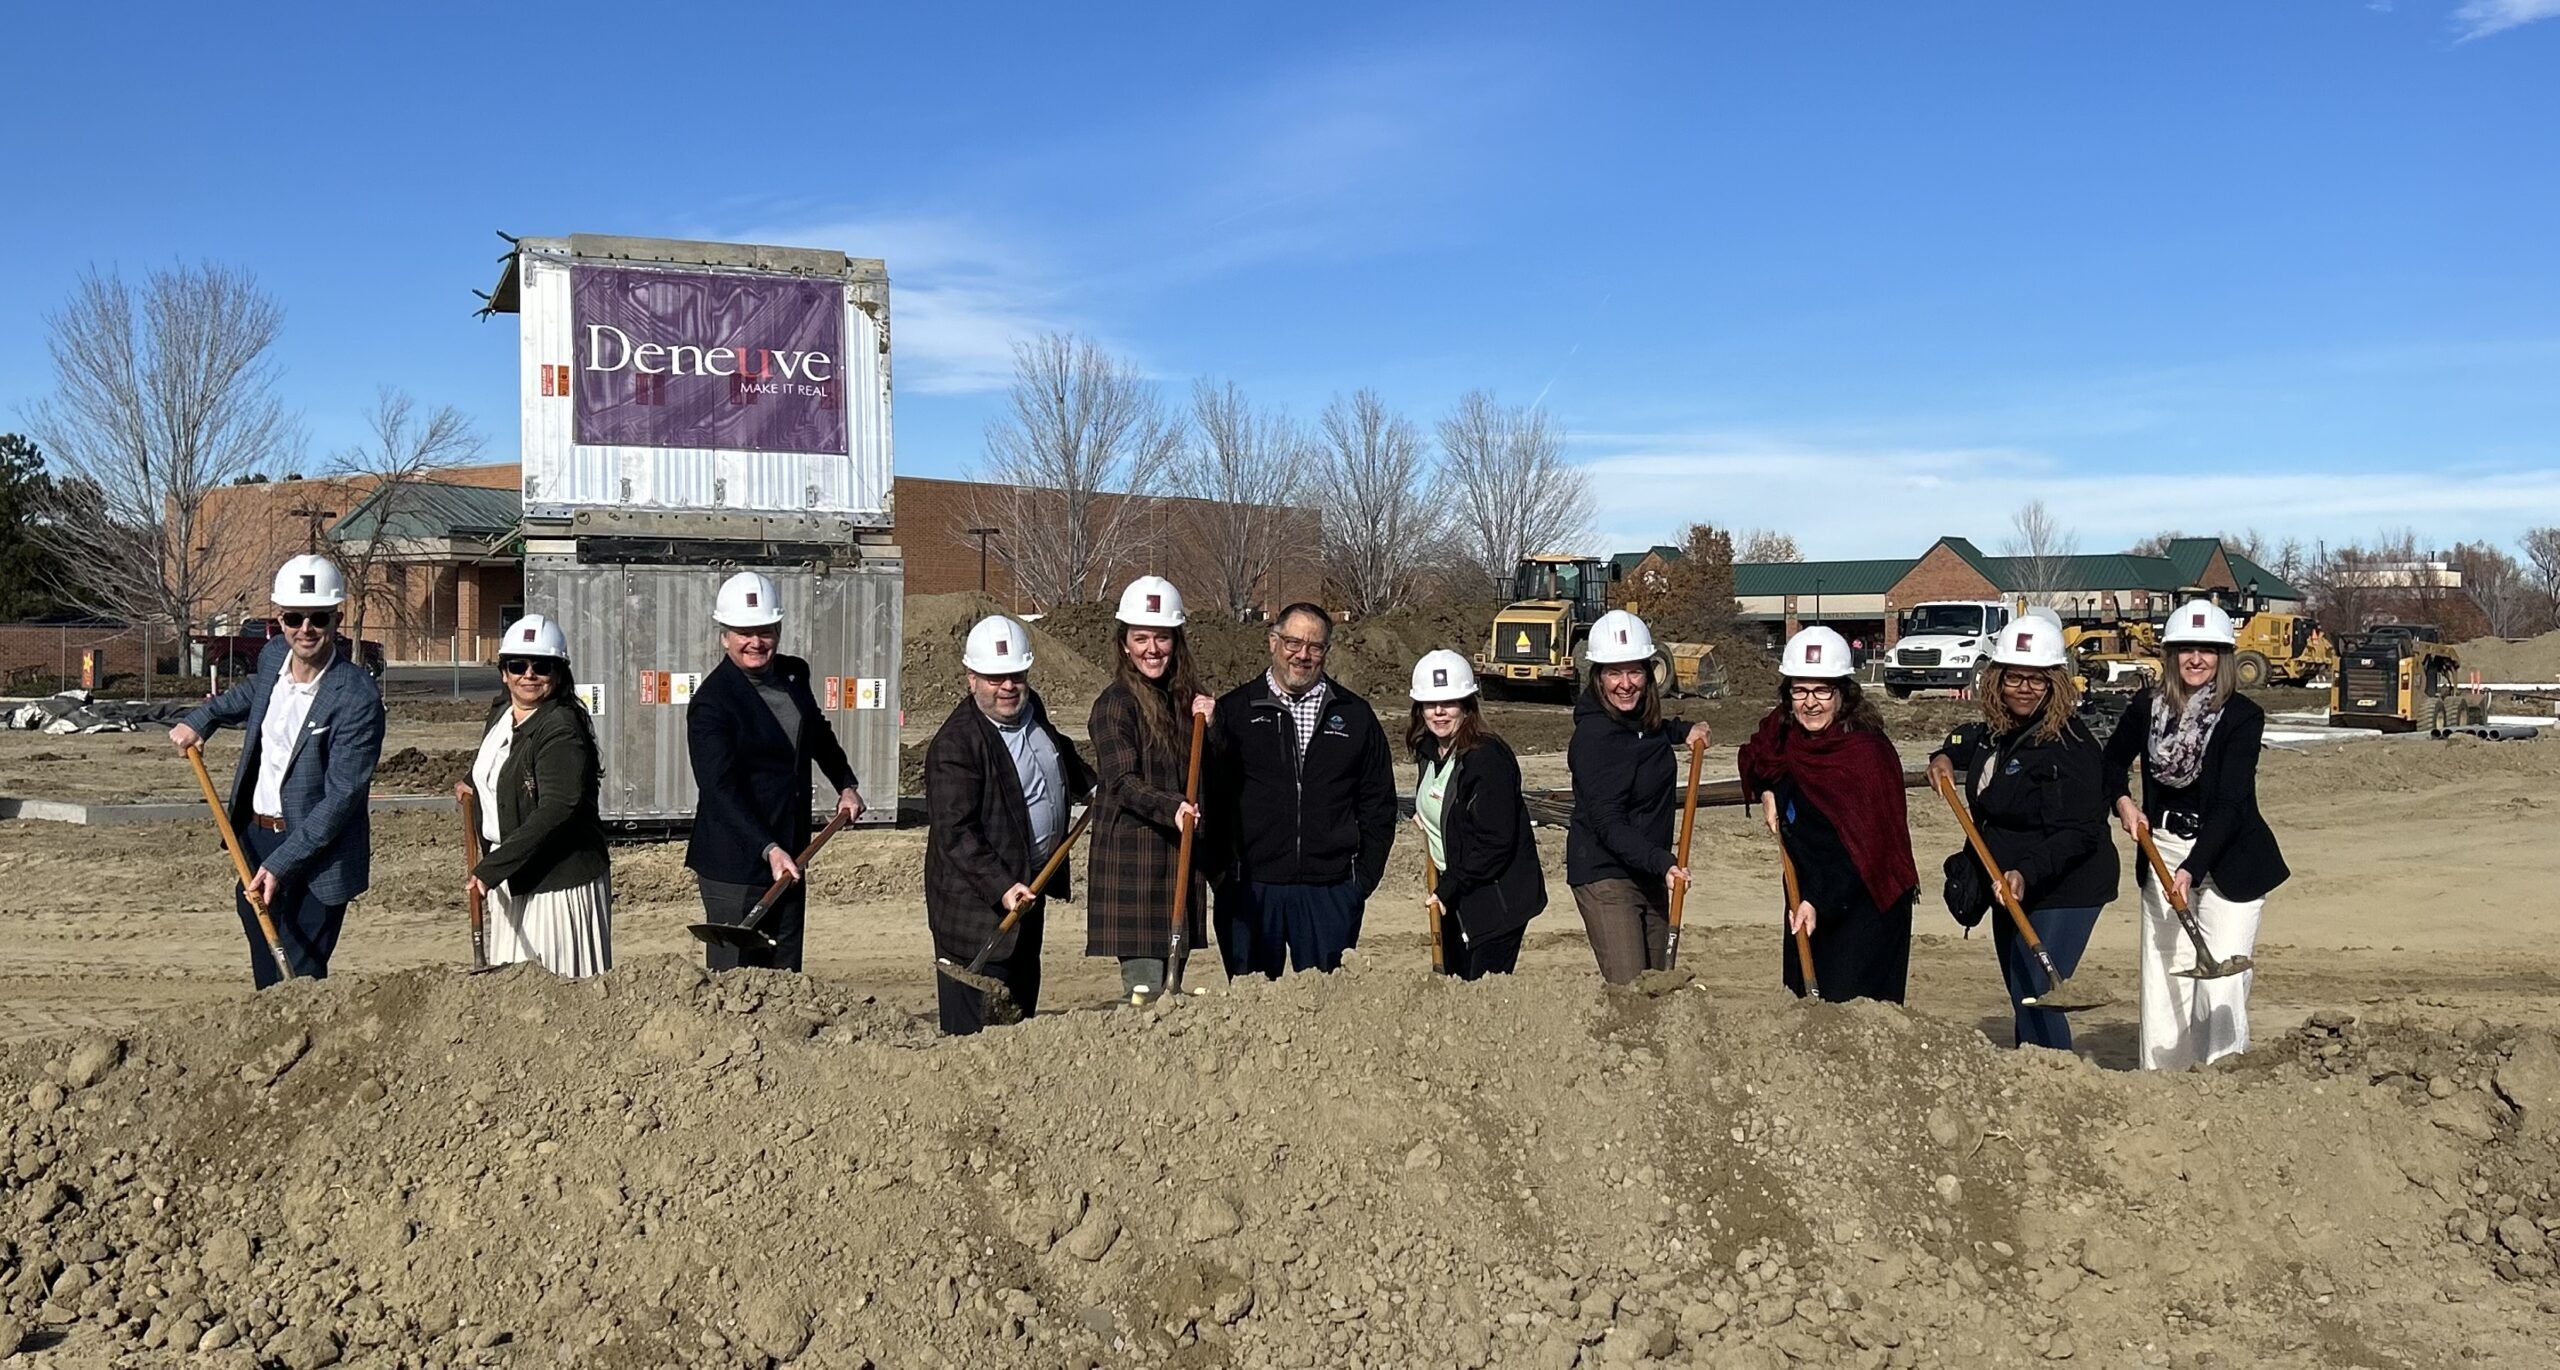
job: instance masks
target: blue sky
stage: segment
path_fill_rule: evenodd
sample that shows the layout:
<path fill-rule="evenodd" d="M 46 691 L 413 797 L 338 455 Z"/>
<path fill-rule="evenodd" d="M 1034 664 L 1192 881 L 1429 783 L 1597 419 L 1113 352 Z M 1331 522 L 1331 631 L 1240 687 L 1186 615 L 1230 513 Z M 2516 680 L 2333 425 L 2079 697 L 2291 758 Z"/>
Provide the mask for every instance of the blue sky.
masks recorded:
<path fill-rule="evenodd" d="M 900 469 L 957 475 L 976 459 L 1018 336 L 1050 327 L 1088 331 L 1169 383 L 1212 374 L 1310 416 L 1334 393 L 1369 384 L 1426 423 L 1470 387 L 1549 404 L 1598 478 L 1602 549 L 1667 539 L 1688 519 L 1789 528 L 1814 556 L 1905 555 L 1944 532 L 1996 543 L 2017 503 L 2042 496 L 2098 551 L 2168 525 L 2351 539 L 2386 526 L 2505 541 L 2560 508 L 2560 0 L 2316 0 L 2103 4 L 1766 2 L 1671 5 L 689 6 L 134 6 L 111 21 L 60 6 L 13 15 L 12 107 L 0 148 L 11 191 L 0 271 L 0 427 L 49 386 L 41 322 L 85 263 L 134 270 L 185 257 L 249 266 L 289 310 L 283 382 L 320 455 L 353 439 L 377 384 L 472 412 L 499 457 L 515 453 L 513 326 L 470 315 L 504 245 L 491 233 L 615 232 L 809 244 L 887 258 L 892 280 Z"/>

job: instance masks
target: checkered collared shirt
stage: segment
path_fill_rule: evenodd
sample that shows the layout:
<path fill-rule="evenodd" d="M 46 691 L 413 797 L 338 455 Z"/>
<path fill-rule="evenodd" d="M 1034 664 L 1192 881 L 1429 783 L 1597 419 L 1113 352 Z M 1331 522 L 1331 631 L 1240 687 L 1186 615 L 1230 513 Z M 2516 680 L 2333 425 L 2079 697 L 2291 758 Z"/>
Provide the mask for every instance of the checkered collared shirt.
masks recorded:
<path fill-rule="evenodd" d="M 1330 679 L 1322 676 L 1302 696 L 1292 697 L 1283 688 L 1273 672 L 1266 669 L 1266 684 L 1276 698 L 1288 708 L 1293 718 L 1298 762 L 1302 764 L 1308 746 L 1322 719 Z"/>

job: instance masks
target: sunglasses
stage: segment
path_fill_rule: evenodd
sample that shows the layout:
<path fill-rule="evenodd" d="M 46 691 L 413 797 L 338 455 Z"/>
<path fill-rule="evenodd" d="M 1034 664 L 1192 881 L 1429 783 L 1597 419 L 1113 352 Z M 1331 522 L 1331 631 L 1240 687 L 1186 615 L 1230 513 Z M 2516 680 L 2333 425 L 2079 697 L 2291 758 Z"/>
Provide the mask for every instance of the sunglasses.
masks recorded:
<path fill-rule="evenodd" d="M 324 630 L 333 626 L 336 616 L 333 611 L 287 611 L 279 613 L 278 619 L 286 629 L 299 629 L 308 626 Z"/>
<path fill-rule="evenodd" d="M 504 659 L 500 667 L 505 674 L 513 676 L 537 676 L 549 679 L 557 673 L 558 662 L 545 658 L 519 658 Z"/>

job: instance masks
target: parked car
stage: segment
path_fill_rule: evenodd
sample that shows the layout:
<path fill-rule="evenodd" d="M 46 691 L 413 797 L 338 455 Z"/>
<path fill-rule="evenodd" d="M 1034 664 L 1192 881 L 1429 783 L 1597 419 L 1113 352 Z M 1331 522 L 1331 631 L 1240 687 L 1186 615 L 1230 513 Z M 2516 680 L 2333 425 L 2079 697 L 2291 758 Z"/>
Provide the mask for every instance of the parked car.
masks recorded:
<path fill-rule="evenodd" d="M 203 647 L 209 667 L 230 674 L 253 668 L 270 639 L 282 634 L 282 627 L 274 618 L 248 620 L 239 632 L 231 634 L 200 633 L 191 635 L 191 640 Z M 382 645 L 369 640 L 352 645 L 342 636 L 337 639 L 338 650 L 351 654 L 377 681 L 382 677 L 386 665 Z"/>

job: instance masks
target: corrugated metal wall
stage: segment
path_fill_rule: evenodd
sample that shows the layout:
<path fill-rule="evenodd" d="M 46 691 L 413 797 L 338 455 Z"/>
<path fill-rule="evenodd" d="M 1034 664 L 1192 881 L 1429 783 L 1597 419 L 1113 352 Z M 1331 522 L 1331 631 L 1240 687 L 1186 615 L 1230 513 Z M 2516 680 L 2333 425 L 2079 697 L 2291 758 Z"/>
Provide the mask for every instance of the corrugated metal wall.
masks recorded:
<path fill-rule="evenodd" d="M 845 351 L 842 373 L 847 397 L 847 452 L 842 455 L 583 445 L 574 442 L 573 400 L 563 393 L 544 394 L 543 367 L 571 365 L 575 357 L 569 267 L 565 259 L 526 252 L 521 255 L 519 372 L 524 504 L 529 518 L 560 517 L 576 507 L 840 514 L 867 526 L 887 526 L 892 467 L 890 397 L 882 321 L 855 303 L 854 286 L 845 286 Z"/>
<path fill-rule="evenodd" d="M 695 683 L 723 659 L 711 613 L 718 585 L 736 568 L 586 565 L 562 556 L 534 556 L 525 564 L 528 604 L 561 624 L 582 687 L 592 687 L 604 767 L 601 808 L 607 822 L 652 825 L 690 820 L 697 792 L 689 760 L 686 702 Z M 892 560 L 843 569 L 752 567 L 775 579 L 785 602 L 781 651 L 809 660 L 814 694 L 849 755 L 876 823 L 896 818 L 899 759 L 898 657 L 902 630 L 902 566 Z M 812 780 L 823 807 L 828 790 L 823 775 Z"/>

